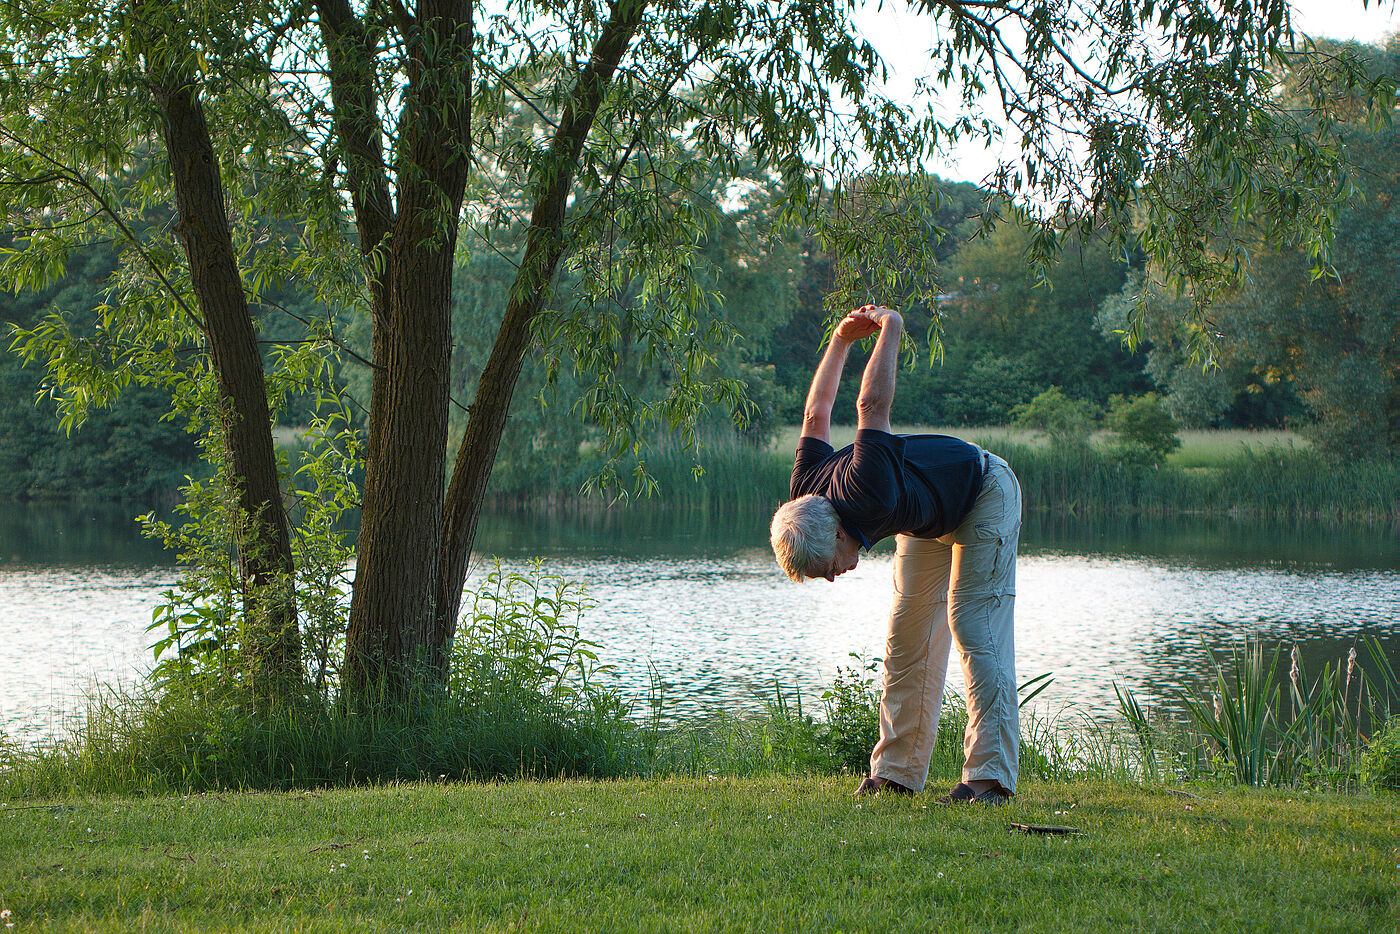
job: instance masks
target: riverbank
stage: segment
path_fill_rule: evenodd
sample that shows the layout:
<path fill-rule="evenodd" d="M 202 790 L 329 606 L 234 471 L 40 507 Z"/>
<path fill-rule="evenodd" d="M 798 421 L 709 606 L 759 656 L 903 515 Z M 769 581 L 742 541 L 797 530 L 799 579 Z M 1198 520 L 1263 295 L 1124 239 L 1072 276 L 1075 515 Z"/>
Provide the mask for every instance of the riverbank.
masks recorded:
<path fill-rule="evenodd" d="M 913 798 L 852 799 L 850 778 L 703 779 L 421 784 L 317 792 L 0 801 L 0 905 L 16 931 L 385 931 L 840 931 L 1151 931 L 1222 930 L 1300 932 L 1391 930 L 1400 918 L 1399 797 L 1194 788 L 1191 792 L 1104 782 L 1026 783 L 1014 803 L 999 809 L 948 808 L 934 804 L 935 790 Z M 1071 826 L 1083 835 L 1039 835 L 1007 829 L 1012 824 Z"/>

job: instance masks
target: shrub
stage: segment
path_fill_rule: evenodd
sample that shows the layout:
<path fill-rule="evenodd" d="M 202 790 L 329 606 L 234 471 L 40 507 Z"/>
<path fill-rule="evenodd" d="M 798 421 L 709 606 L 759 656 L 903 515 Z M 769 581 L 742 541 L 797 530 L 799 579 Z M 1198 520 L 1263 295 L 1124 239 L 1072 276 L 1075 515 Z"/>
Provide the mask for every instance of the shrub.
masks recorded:
<path fill-rule="evenodd" d="M 1178 425 L 1156 393 L 1149 393 L 1130 399 L 1120 395 L 1111 396 L 1107 423 L 1113 434 L 1111 445 L 1116 458 L 1123 462 L 1156 465 L 1162 464 L 1168 454 L 1180 447 L 1180 440 L 1177 436 Z"/>
<path fill-rule="evenodd" d="M 1036 429 L 1045 432 L 1052 444 L 1085 445 L 1096 423 L 1095 407 L 1088 402 L 1068 398 L 1059 387 L 1052 386 L 1027 403 L 1016 406 L 1012 411 L 1014 422 L 1017 426 Z"/>
<path fill-rule="evenodd" d="M 1400 717 L 1391 717 L 1369 741 L 1360 759 L 1359 775 L 1363 785 L 1377 789 L 1400 790 Z"/>
<path fill-rule="evenodd" d="M 199 655 L 189 643 L 162 664 L 160 680 L 132 693 L 104 692 L 93 700 L 85 723 L 74 737 L 43 749 L 13 752 L 0 744 L 0 787 L 31 794 L 293 788 L 423 779 L 475 779 L 582 776 L 610 777 L 647 772 L 654 752 L 654 732 L 631 718 L 631 706 L 594 679 L 607 668 L 597 663 L 593 645 L 578 634 L 577 618 L 590 604 L 578 585 L 544 573 L 538 565 L 524 574 L 505 573 L 498 565 L 465 601 L 472 608 L 455 641 L 447 690 L 428 687 L 406 701 L 349 705 L 312 682 L 271 702 L 235 671 L 217 666 L 217 657 L 230 651 L 219 639 L 237 636 L 224 622 L 173 616 L 177 644 L 188 624 L 204 627 L 202 638 L 218 643 Z"/>
<path fill-rule="evenodd" d="M 863 772 L 867 768 L 871 751 L 879 737 L 879 716 L 878 711 L 880 696 L 874 673 L 878 667 L 880 659 L 867 660 L 852 652 L 852 656 L 860 663 L 859 667 L 838 667 L 836 680 L 822 695 L 826 711 L 826 732 L 820 737 L 842 767 L 852 772 Z"/>

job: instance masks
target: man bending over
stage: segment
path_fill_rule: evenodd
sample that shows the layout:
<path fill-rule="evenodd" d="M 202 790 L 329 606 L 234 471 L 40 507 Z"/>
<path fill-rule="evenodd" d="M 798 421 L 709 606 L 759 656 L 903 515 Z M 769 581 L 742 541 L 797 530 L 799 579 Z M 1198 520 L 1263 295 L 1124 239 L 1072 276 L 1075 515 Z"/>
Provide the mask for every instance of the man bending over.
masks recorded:
<path fill-rule="evenodd" d="M 977 446 L 944 435 L 892 435 L 890 417 L 903 322 L 899 313 L 885 307 L 865 306 L 850 313 L 838 325 L 816 371 L 806 402 L 791 484 L 792 499 L 775 511 L 770 539 L 779 564 L 792 579 L 823 578 L 829 581 L 857 566 L 859 550 L 895 534 L 894 597 L 885 652 L 878 741 L 870 757 L 870 774 L 855 793 L 916 793 L 924 788 L 937 732 L 950 646 L 958 649 L 968 691 L 962 779 L 940 802 L 1002 804 L 1014 794 L 1018 775 L 1019 727 L 1014 658 L 1013 620 L 1016 552 L 1021 520 L 1021 489 L 1007 462 Z M 864 370 L 858 401 L 858 429 L 854 444 L 837 451 L 830 445 L 830 416 L 850 344 L 879 332 L 875 348 Z"/>

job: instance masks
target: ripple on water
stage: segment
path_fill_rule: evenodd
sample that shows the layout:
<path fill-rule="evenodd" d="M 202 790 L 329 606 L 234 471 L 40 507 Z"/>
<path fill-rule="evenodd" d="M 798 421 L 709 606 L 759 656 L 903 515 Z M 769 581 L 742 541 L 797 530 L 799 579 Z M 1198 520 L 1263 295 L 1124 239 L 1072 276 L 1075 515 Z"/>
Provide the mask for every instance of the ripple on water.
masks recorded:
<path fill-rule="evenodd" d="M 159 600 L 159 593 L 174 584 L 176 572 L 169 568 L 137 569 L 114 567 L 28 567 L 11 565 L 0 569 L 0 723 L 13 740 L 37 739 L 59 732 L 68 718 L 82 709 L 84 696 L 99 684 L 130 683 L 150 668 L 150 636 L 144 631 Z"/>
<path fill-rule="evenodd" d="M 1199 682 L 1209 663 L 1201 640 L 1218 651 L 1257 631 L 1271 640 L 1299 640 L 1309 669 L 1340 656 L 1358 635 L 1379 635 L 1400 665 L 1400 572 L 1390 569 L 1339 570 L 1322 567 L 1202 567 L 1185 560 L 1044 552 L 1023 557 L 1019 563 L 1016 658 L 1021 680 L 1048 671 L 1056 678 L 1040 705 L 1059 710 L 1070 704 L 1092 714 L 1114 710 L 1113 681 L 1130 687 L 1150 703 L 1170 702 L 1179 687 Z M 583 635 L 602 646 L 602 661 L 616 665 L 615 684 L 644 702 L 653 668 L 665 684 L 667 710 L 675 717 L 758 709 L 779 684 L 803 689 L 811 702 L 854 651 L 870 658 L 881 655 L 890 600 L 891 556 L 876 553 L 838 581 L 788 582 L 762 549 L 745 548 L 728 555 L 628 557 L 568 554 L 547 560 L 546 570 L 582 582 L 597 605 L 582 617 Z M 0 722 L 13 738 L 36 738 L 53 733 L 95 682 L 131 681 L 150 666 L 150 638 L 144 631 L 162 591 L 172 585 L 176 572 L 168 568 L 24 567 L 0 567 Z M 954 659 L 948 683 L 961 690 L 962 677 Z M 505 568 L 525 572 L 532 563 L 511 557 Z M 472 580 L 483 578 L 487 563 L 479 561 Z"/>

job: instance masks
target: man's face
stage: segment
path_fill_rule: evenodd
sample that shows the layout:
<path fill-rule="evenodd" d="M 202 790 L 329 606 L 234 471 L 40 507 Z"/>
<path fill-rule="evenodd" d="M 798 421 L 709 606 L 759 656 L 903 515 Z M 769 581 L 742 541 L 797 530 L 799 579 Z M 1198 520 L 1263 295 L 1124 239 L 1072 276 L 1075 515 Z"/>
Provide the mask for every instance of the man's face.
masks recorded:
<path fill-rule="evenodd" d="M 829 566 L 818 570 L 810 576 L 823 578 L 829 581 L 834 581 L 836 577 L 853 569 L 857 566 L 859 558 L 859 546 L 858 542 L 846 534 L 843 529 L 838 528 L 837 535 L 837 546 L 835 554 Z"/>

